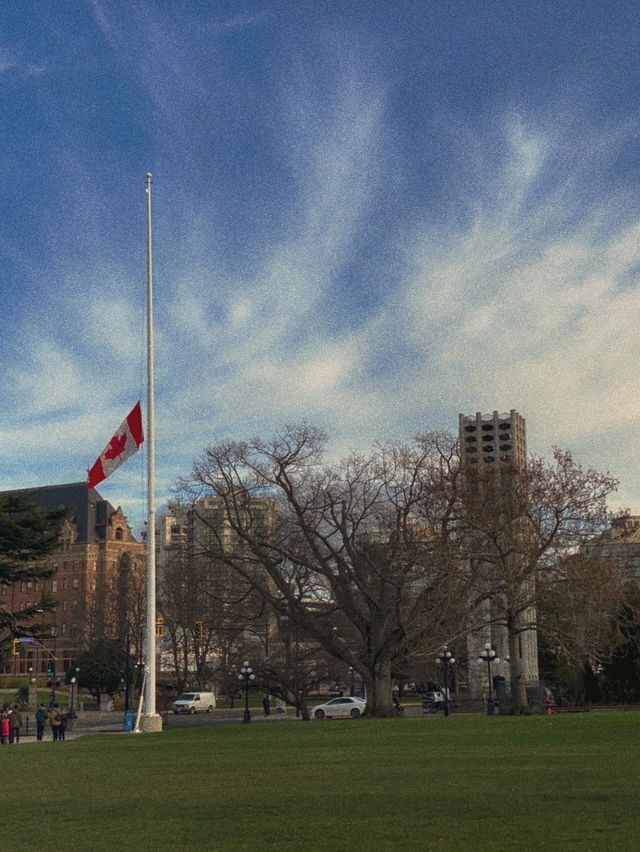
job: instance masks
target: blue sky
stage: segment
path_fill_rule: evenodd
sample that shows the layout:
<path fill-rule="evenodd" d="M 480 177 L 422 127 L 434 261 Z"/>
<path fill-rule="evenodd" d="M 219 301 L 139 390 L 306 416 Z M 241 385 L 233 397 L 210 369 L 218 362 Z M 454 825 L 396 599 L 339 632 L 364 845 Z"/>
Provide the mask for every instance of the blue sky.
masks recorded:
<path fill-rule="evenodd" d="M 526 417 L 530 450 L 547 455 L 554 444 L 571 448 L 583 463 L 610 471 L 621 480 L 615 504 L 640 513 L 638 438 L 640 277 L 640 8 L 636 3 L 424 2 L 116 2 L 89 0 L 4 3 L 0 33 L 0 277 L 4 305 L 0 314 L 0 489 L 81 480 L 133 403 L 144 396 L 145 171 L 153 172 L 155 282 L 158 500 L 162 503 L 208 442 L 269 433 L 285 422 L 309 421 L 328 430 L 333 454 L 430 429 L 457 429 L 457 413 L 517 409 Z M 140 452 L 99 489 L 127 512 L 136 531 L 144 514 L 144 456 Z"/>

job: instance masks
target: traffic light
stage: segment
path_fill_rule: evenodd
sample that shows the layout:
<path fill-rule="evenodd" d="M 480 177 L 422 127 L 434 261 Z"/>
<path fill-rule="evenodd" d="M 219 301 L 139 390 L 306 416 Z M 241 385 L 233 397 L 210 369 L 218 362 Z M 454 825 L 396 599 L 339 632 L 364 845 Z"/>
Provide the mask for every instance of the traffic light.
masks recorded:
<path fill-rule="evenodd" d="M 15 656 L 19 656 L 19 640 L 17 639 L 13 639 L 12 642 L 12 654 Z"/>
<path fill-rule="evenodd" d="M 50 663 L 47 669 L 47 676 L 52 677 L 54 673 L 53 668 L 51 664 Z"/>
<path fill-rule="evenodd" d="M 156 621 L 156 637 L 162 638 L 164 634 L 164 618 L 162 615 L 158 615 Z"/>
<path fill-rule="evenodd" d="M 203 620 L 199 619 L 195 621 L 195 637 L 197 641 L 203 641 L 204 635 Z"/>

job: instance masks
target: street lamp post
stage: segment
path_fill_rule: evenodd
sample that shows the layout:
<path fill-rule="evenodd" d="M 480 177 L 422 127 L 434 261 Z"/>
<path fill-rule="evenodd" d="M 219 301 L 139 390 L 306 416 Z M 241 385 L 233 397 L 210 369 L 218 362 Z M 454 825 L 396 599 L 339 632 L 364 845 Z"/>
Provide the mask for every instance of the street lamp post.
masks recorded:
<path fill-rule="evenodd" d="M 488 715 L 493 713 L 493 693 L 492 686 L 491 667 L 493 663 L 499 663 L 500 659 L 496 656 L 496 652 L 492 649 L 491 645 L 488 641 L 479 655 L 478 662 L 487 664 L 488 688 L 489 695 L 488 699 L 487 712 Z"/>
<path fill-rule="evenodd" d="M 35 712 L 38 706 L 37 693 L 37 684 L 33 666 L 29 666 L 28 673 L 29 673 L 28 696 L 28 701 L 29 709 Z"/>
<path fill-rule="evenodd" d="M 53 624 L 51 632 L 51 636 L 53 640 L 53 650 L 51 653 L 51 663 L 50 665 L 52 674 L 51 683 L 50 704 L 52 708 L 56 702 L 56 686 L 57 641 L 57 611 L 55 607 L 51 610 L 53 617 Z"/>
<path fill-rule="evenodd" d="M 445 717 L 449 717 L 449 683 L 450 679 L 449 675 L 451 666 L 455 663 L 455 659 L 445 644 L 442 650 L 437 656 L 437 662 L 443 666 L 444 686 L 444 697 L 443 712 Z"/>
<path fill-rule="evenodd" d="M 240 670 L 238 677 L 239 680 L 244 682 L 245 696 L 245 709 L 243 715 L 243 722 L 248 724 L 251 720 L 251 715 L 249 709 L 248 695 L 250 683 L 255 680 L 255 675 L 248 661 L 244 661 L 243 665 Z"/>
<path fill-rule="evenodd" d="M 69 718 L 71 719 L 75 719 L 75 702 L 76 682 L 76 678 L 72 677 L 70 681 L 71 689 L 71 696 Z"/>
<path fill-rule="evenodd" d="M 76 682 L 75 687 L 75 701 L 74 718 L 77 718 L 79 706 L 80 706 L 79 701 L 79 678 L 80 668 L 76 666 L 75 671 L 75 678 Z"/>

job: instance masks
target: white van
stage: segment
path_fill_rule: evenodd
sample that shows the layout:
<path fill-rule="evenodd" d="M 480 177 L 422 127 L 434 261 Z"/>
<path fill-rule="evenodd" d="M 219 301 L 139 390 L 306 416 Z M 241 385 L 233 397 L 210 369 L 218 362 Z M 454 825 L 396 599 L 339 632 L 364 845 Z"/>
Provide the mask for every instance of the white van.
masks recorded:
<path fill-rule="evenodd" d="M 185 713 L 193 714 L 197 712 L 212 712 L 216 705 L 214 692 L 189 692 L 181 695 L 173 704 L 173 710 L 174 714 Z"/>

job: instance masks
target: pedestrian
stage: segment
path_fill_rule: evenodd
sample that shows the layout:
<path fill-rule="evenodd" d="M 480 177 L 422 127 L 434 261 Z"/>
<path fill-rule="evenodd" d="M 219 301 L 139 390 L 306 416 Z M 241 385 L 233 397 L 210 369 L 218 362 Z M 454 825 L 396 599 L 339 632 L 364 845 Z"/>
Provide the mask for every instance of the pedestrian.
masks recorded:
<path fill-rule="evenodd" d="M 49 712 L 49 720 L 52 732 L 53 741 L 59 741 L 61 718 L 61 711 L 58 703 L 55 703 Z"/>
<path fill-rule="evenodd" d="M 0 745 L 8 744 L 10 731 L 9 717 L 6 711 L 3 711 L 0 720 Z"/>
<path fill-rule="evenodd" d="M 265 718 L 270 715 L 270 699 L 268 694 L 265 694 L 262 700 L 262 704 Z"/>
<path fill-rule="evenodd" d="M 36 731 L 37 741 L 40 742 L 42 741 L 44 732 L 47 715 L 45 710 L 42 704 L 40 704 L 37 709 L 35 714 L 36 726 Z"/>
<path fill-rule="evenodd" d="M 59 736 L 59 740 L 64 742 L 65 738 L 68 717 L 68 712 L 61 712 L 60 719 Z"/>
<path fill-rule="evenodd" d="M 395 684 L 392 690 L 392 700 L 396 714 L 401 716 L 403 713 L 403 709 L 401 705 L 399 693 L 399 688 Z"/>
<path fill-rule="evenodd" d="M 17 745 L 20 740 L 20 731 L 22 723 L 22 717 L 17 704 L 15 704 L 9 718 L 10 732 L 9 740 L 13 745 L 14 741 Z"/>

